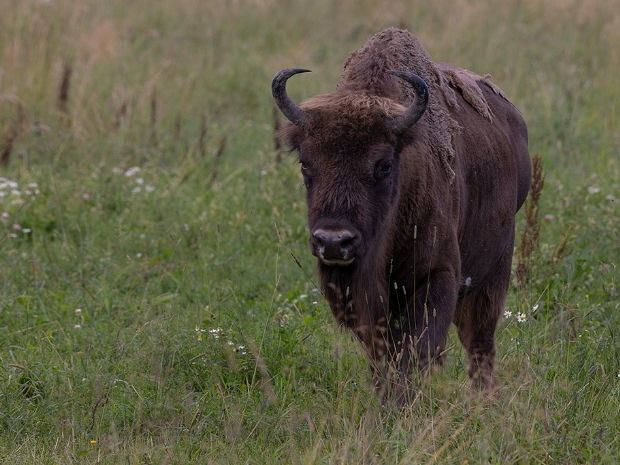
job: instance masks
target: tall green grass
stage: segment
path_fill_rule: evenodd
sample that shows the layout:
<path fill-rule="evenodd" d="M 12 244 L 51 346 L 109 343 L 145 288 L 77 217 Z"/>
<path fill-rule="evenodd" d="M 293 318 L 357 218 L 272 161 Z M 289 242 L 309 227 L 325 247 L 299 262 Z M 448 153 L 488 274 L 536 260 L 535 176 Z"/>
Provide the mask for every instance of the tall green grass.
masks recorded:
<path fill-rule="evenodd" d="M 0 462 L 7 463 L 615 463 L 619 461 L 620 359 L 618 295 L 620 167 L 620 102 L 617 79 L 620 68 L 620 5 L 614 0 L 523 2 L 296 1 L 285 4 L 274 0 L 93 2 L 0 0 L 0 153 L 7 148 L 7 165 L 0 168 L 6 194 L 0 201 L 0 323 Z M 498 333 L 500 389 L 493 400 L 471 399 L 463 350 L 452 334 L 446 366 L 423 385 L 415 403 L 402 412 L 379 406 L 359 345 L 337 329 L 315 283 L 314 262 L 307 249 L 304 190 L 293 155 L 279 159 L 274 151 L 270 80 L 277 70 L 295 65 L 311 68 L 315 73 L 290 81 L 290 93 L 297 100 L 334 89 L 346 57 L 376 32 L 391 25 L 410 29 L 435 59 L 491 75 L 522 112 L 530 129 L 530 151 L 542 157 L 546 178 L 540 204 L 540 240 L 533 248 L 524 281 L 512 288 Z"/>

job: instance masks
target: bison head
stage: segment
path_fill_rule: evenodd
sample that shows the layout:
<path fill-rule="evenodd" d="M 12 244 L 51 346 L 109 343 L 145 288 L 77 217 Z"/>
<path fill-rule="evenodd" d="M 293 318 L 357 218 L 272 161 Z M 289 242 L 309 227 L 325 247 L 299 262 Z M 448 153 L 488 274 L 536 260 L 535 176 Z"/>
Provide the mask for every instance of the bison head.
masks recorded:
<path fill-rule="evenodd" d="M 298 152 L 307 195 L 310 250 L 318 259 L 318 267 L 324 290 L 337 319 L 346 319 L 346 311 L 356 298 L 356 307 L 365 300 L 365 306 L 377 306 L 367 300 L 380 300 L 385 291 L 377 293 L 376 288 L 384 280 L 377 273 L 385 269 L 387 238 L 397 206 L 400 189 L 401 152 L 416 136 L 409 130 L 423 115 L 429 100 L 428 88 L 422 79 L 411 73 L 396 71 L 385 73 L 385 81 L 395 90 L 398 77 L 413 85 L 416 97 L 408 109 L 397 103 L 395 98 L 347 88 L 309 99 L 299 107 L 286 94 L 286 82 L 293 75 L 309 71 L 301 69 L 285 69 L 276 74 L 272 83 L 272 92 L 277 105 L 291 123 L 284 130 L 284 137 L 292 148 Z"/>

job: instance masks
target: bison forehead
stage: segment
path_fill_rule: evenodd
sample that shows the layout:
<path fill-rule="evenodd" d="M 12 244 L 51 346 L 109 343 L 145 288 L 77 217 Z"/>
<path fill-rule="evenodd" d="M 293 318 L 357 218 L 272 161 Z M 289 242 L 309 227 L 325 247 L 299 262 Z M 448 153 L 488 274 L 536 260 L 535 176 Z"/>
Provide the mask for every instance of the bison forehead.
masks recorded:
<path fill-rule="evenodd" d="M 360 219 L 360 215 L 362 214 L 363 206 L 368 205 L 369 201 L 366 190 L 358 188 L 355 182 L 345 178 L 336 183 L 325 182 L 321 185 L 309 207 L 309 215 L 314 218 L 327 217 L 337 217 L 341 218 L 346 217 L 356 224 Z"/>
<path fill-rule="evenodd" d="M 390 122 L 394 117 L 399 115 L 404 111 L 404 107 L 389 99 L 362 93 L 336 92 L 311 98 L 302 104 L 302 108 L 310 115 L 309 133 L 316 139 L 333 145 L 352 140 L 358 140 L 368 144 L 379 140 L 388 141 L 394 141 L 394 136 L 391 130 Z"/>

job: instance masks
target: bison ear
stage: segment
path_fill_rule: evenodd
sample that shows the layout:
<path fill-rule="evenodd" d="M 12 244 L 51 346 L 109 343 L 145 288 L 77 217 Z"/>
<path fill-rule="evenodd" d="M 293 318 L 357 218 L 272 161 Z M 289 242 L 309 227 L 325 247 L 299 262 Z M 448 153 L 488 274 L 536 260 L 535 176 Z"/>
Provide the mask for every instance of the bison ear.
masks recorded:
<path fill-rule="evenodd" d="M 392 74 L 404 80 L 413 86 L 415 97 L 415 101 L 404 111 L 402 115 L 395 117 L 392 121 L 392 130 L 395 134 L 400 135 L 415 124 L 423 115 L 428 105 L 429 97 L 429 90 L 427 85 L 424 80 L 415 74 L 409 72 L 389 70 L 388 73 Z"/>
<path fill-rule="evenodd" d="M 283 144 L 286 149 L 290 151 L 299 151 L 300 146 L 304 139 L 306 135 L 302 129 L 291 123 L 287 121 L 287 123 L 283 125 L 281 129 L 278 131 L 277 136 Z"/>

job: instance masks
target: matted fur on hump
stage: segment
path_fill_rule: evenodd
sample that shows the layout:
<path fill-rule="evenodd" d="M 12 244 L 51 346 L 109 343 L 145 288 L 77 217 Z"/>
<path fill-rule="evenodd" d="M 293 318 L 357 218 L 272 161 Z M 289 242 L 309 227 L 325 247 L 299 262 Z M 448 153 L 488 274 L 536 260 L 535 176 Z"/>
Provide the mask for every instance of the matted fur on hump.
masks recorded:
<path fill-rule="evenodd" d="M 383 84 L 386 79 L 392 79 L 397 82 L 401 96 L 389 95 L 384 96 L 398 99 L 400 104 L 408 106 L 413 102 L 415 95 L 410 85 L 400 79 L 393 78 L 385 71 L 390 70 L 409 71 L 418 75 L 429 85 L 430 99 L 425 116 L 433 130 L 429 135 L 432 152 L 438 157 L 452 182 L 455 175 L 451 165 L 455 155 L 451 137 L 461 129 L 459 125 L 450 115 L 448 107 L 459 108 L 455 90 L 459 90 L 467 102 L 486 119 L 492 121 L 491 111 L 482 92 L 476 83 L 477 79 L 483 81 L 495 92 L 505 98 L 500 89 L 488 80 L 490 76 L 481 77 L 470 71 L 454 67 L 444 63 L 435 63 L 413 35 L 405 30 L 390 28 L 378 33 L 357 51 L 353 51 L 345 63 L 343 75 L 336 89 L 353 88 L 360 88 L 380 91 L 388 89 Z"/>

